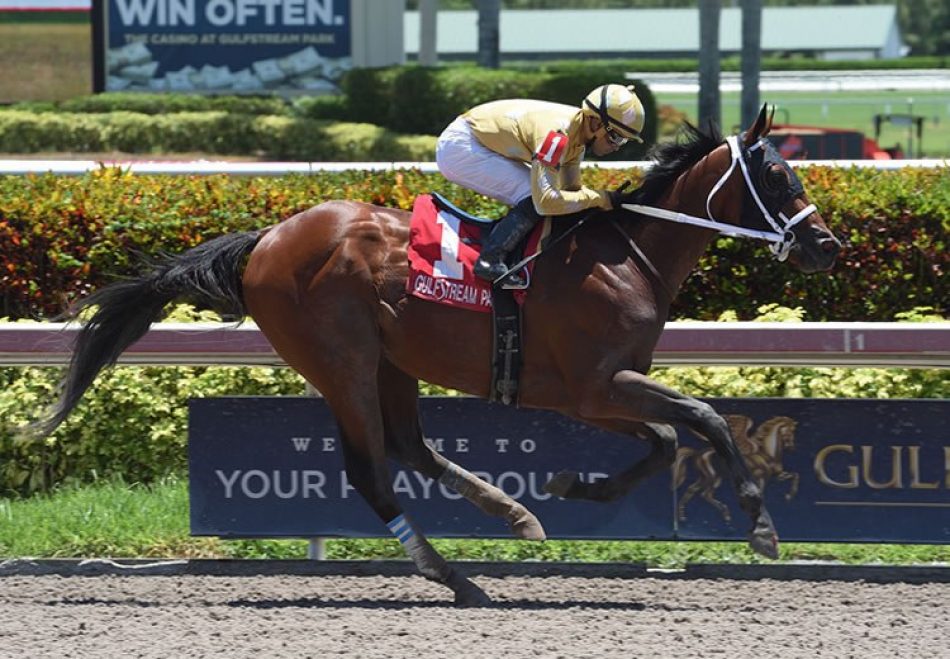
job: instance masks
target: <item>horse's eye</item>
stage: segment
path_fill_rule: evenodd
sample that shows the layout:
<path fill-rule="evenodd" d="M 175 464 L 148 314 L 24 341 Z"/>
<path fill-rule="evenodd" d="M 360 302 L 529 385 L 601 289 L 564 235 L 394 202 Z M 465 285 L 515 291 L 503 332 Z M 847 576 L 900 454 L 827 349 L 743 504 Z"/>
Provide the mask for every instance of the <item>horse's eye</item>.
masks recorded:
<path fill-rule="evenodd" d="M 767 182 L 772 187 L 780 187 L 788 184 L 788 179 L 786 171 L 782 168 L 777 166 L 768 167 L 767 176 Z"/>

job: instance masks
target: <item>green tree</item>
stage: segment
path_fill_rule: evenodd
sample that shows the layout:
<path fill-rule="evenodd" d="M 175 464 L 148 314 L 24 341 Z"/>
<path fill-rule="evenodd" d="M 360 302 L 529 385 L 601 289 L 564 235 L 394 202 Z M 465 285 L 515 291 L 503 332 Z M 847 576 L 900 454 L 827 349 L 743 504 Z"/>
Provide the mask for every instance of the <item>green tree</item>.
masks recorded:
<path fill-rule="evenodd" d="M 483 67 L 498 69 L 500 64 L 500 0 L 476 0 L 478 11 L 478 64 Z"/>
<path fill-rule="evenodd" d="M 699 124 L 705 127 L 710 121 L 721 127 L 721 104 L 719 84 L 720 78 L 719 47 L 719 33 L 721 0 L 699 0 L 699 83 L 698 110 Z"/>
<path fill-rule="evenodd" d="M 741 78 L 742 82 L 741 101 L 741 126 L 745 128 L 751 126 L 759 111 L 759 86 L 761 63 L 762 0 L 740 0 L 742 12 Z"/>
<path fill-rule="evenodd" d="M 899 20 L 902 30 L 904 39 L 914 55 L 950 55 L 950 4 L 945 0 L 899 0 L 898 5 Z"/>

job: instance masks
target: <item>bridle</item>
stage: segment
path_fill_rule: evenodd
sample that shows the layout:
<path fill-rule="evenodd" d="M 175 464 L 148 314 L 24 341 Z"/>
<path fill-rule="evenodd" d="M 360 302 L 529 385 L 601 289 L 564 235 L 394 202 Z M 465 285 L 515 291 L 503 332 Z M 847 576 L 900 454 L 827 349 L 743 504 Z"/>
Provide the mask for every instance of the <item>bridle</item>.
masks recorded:
<path fill-rule="evenodd" d="M 636 204 L 623 204 L 623 208 L 641 214 L 664 220 L 693 225 L 714 230 L 726 235 L 759 239 L 773 243 L 768 247 L 778 261 L 786 260 L 792 247 L 797 243 L 797 237 L 791 229 L 818 210 L 814 204 L 810 204 L 790 218 L 780 210 L 773 214 L 763 202 L 760 194 L 751 177 L 745 155 L 752 155 L 758 149 L 766 149 L 767 143 L 761 138 L 744 152 L 737 136 L 729 136 L 726 140 L 730 149 L 731 157 L 731 164 L 710 191 L 706 201 L 706 218 L 689 215 L 661 208 Z M 736 169 L 737 163 L 743 176 L 746 190 L 753 199 L 761 214 L 772 230 L 758 230 L 718 221 L 713 215 L 711 208 L 713 198 L 728 180 Z"/>
<path fill-rule="evenodd" d="M 770 147 L 762 138 L 743 151 L 738 136 L 728 136 L 726 140 L 730 150 L 731 164 L 710 191 L 706 201 L 706 218 L 689 215 L 661 208 L 636 204 L 622 204 L 622 208 L 641 214 L 664 220 L 692 225 L 714 230 L 725 235 L 759 239 L 773 243 L 768 247 L 778 261 L 785 261 L 791 249 L 798 242 L 792 228 L 818 210 L 814 204 L 810 204 L 790 218 L 780 210 L 773 214 L 762 200 L 761 195 L 751 177 L 746 159 L 760 149 L 764 152 Z M 752 229 L 740 225 L 721 222 L 715 219 L 711 210 L 713 198 L 725 184 L 736 169 L 737 164 L 742 173 L 745 187 L 772 231 Z M 611 217 L 610 222 L 626 239 L 631 249 L 656 280 L 666 295 L 672 300 L 676 296 L 650 259 L 615 218 Z M 555 239 L 551 244 L 513 265 L 505 276 L 522 268 L 538 257 L 551 246 L 580 228 L 596 211 L 589 211 L 574 225 Z M 802 191 L 799 182 L 796 192 Z"/>

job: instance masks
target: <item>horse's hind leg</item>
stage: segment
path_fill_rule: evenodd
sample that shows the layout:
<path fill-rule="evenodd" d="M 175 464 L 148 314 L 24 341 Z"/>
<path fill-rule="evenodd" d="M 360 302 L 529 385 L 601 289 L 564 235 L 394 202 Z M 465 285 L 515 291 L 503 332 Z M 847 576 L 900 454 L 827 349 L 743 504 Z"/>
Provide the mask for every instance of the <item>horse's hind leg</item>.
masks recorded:
<path fill-rule="evenodd" d="M 716 477 L 703 488 L 701 495 L 703 499 L 718 511 L 726 522 L 731 522 L 731 514 L 727 506 L 715 497 L 715 493 L 721 484 L 721 478 Z"/>
<path fill-rule="evenodd" d="M 485 605 L 490 602 L 488 596 L 477 586 L 459 573 L 433 548 L 421 531 L 402 510 L 392 490 L 389 471 L 386 465 L 382 448 L 382 426 L 377 407 L 375 419 L 370 406 L 357 406 L 339 411 L 337 416 L 341 431 L 346 474 L 351 484 L 365 499 L 400 542 L 423 576 L 429 579 L 447 586 L 454 591 L 456 603 L 465 606 Z M 362 439 L 371 435 L 375 438 L 370 448 Z"/>
<path fill-rule="evenodd" d="M 545 533 L 538 519 L 524 506 L 499 489 L 459 466 L 433 450 L 424 442 L 418 411 L 418 381 L 401 371 L 384 359 L 380 365 L 378 376 L 387 448 L 395 458 L 426 476 L 459 493 L 485 513 L 506 520 L 515 535 L 521 539 L 545 540 Z"/>
<path fill-rule="evenodd" d="M 403 512 L 393 492 L 391 476 L 385 458 L 383 420 L 372 366 L 363 371 L 370 377 L 351 376 L 341 383 L 337 377 L 332 391 L 322 390 L 339 424 L 342 438 L 346 474 L 351 484 L 360 493 L 403 546 L 422 574 L 429 579 L 445 585 L 454 591 L 456 604 L 467 606 L 485 605 L 490 601 L 484 592 L 445 561 L 431 545 L 420 530 Z"/>
<path fill-rule="evenodd" d="M 570 471 L 563 471 L 554 476 L 544 487 L 545 491 L 559 497 L 573 499 L 583 499 L 603 502 L 616 500 L 628 493 L 642 481 L 672 465 L 676 455 L 676 431 L 671 426 L 664 424 L 633 422 L 621 420 L 584 420 L 614 432 L 620 432 L 645 439 L 651 443 L 651 451 L 647 456 L 630 467 L 607 478 L 588 483 L 581 481 L 578 473 Z"/>
<path fill-rule="evenodd" d="M 721 479 L 714 476 L 700 476 L 698 480 L 689 486 L 682 497 L 679 501 L 677 509 L 677 513 L 679 521 L 683 521 L 687 520 L 686 509 L 687 504 L 698 494 L 713 507 L 719 512 L 725 522 L 731 522 L 731 514 L 727 506 L 719 500 L 715 498 L 715 490 L 721 485 Z"/>
<path fill-rule="evenodd" d="M 455 594 L 455 603 L 465 606 L 485 605 L 491 601 L 484 592 L 445 561 L 403 511 L 394 493 L 385 454 L 383 417 L 378 393 L 377 370 L 382 353 L 372 312 L 352 303 L 342 310 L 339 302 L 322 306 L 323 313 L 309 313 L 306 306 L 279 308 L 275 296 L 269 296 L 266 314 L 261 312 L 263 305 L 252 311 L 258 323 L 276 350 L 290 366 L 300 373 L 322 393 L 337 421 L 341 435 L 347 478 L 400 542 L 423 576 L 451 588 Z M 316 309 L 316 301 L 311 298 L 309 309 Z"/>
<path fill-rule="evenodd" d="M 684 521 L 687 519 L 686 510 L 686 506 L 693 498 L 697 494 L 707 485 L 701 476 L 688 487 L 679 501 L 677 509 L 679 521 Z"/>

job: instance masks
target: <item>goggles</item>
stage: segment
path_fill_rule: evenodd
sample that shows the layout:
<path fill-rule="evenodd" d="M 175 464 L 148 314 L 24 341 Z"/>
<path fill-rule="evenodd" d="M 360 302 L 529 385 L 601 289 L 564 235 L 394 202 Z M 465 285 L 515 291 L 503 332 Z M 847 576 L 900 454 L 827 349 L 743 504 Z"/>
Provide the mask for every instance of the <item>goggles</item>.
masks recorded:
<path fill-rule="evenodd" d="M 607 125 L 604 126 L 606 138 L 609 143 L 617 147 L 623 147 L 629 140 L 613 130 Z"/>

